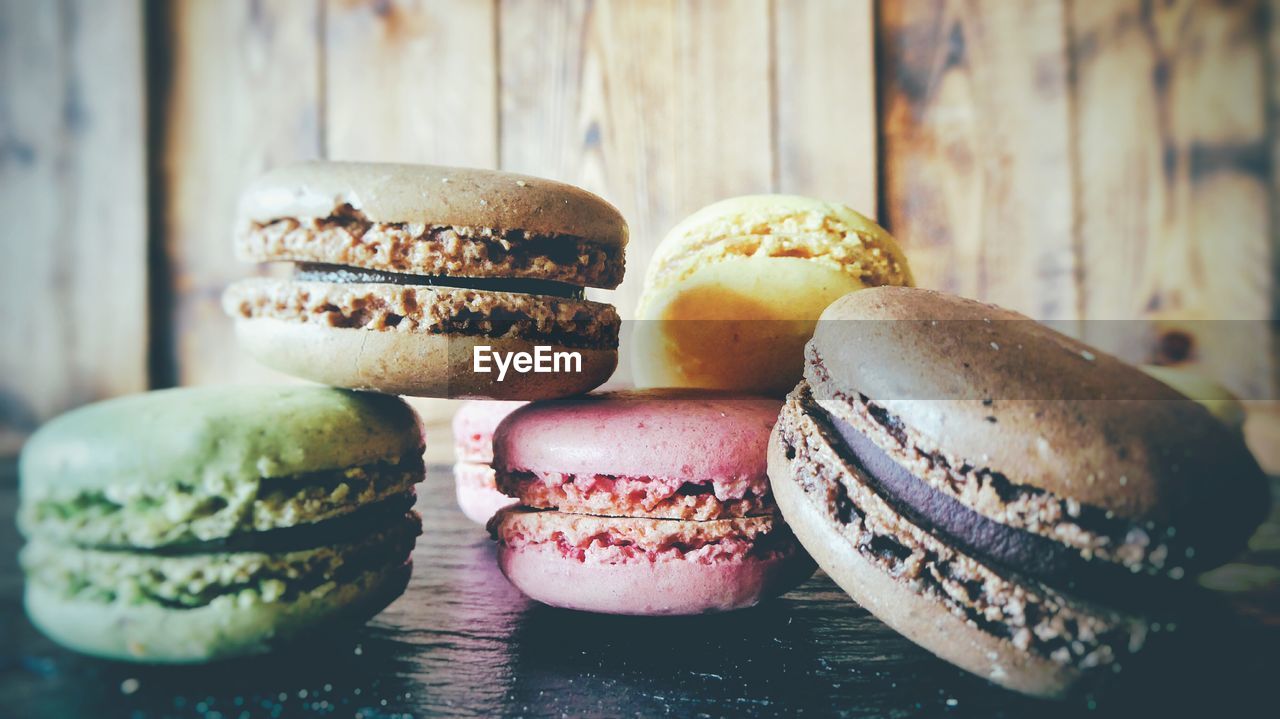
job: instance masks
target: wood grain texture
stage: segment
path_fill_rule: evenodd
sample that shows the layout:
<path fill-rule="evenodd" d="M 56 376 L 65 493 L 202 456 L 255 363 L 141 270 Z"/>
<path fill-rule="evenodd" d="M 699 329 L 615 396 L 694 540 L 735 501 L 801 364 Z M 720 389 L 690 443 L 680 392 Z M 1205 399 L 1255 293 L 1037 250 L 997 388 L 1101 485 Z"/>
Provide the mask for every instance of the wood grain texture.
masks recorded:
<path fill-rule="evenodd" d="M 1095 704 L 1037 702 L 999 689 L 938 660 L 881 624 L 821 574 L 779 599 L 750 610 L 693 617 L 622 617 L 556 610 L 525 599 L 499 573 L 486 531 L 465 519 L 453 504 L 452 478 L 447 467 L 433 467 L 418 492 L 425 530 L 413 554 L 414 572 L 407 594 L 354 634 L 325 631 L 314 644 L 268 657 L 194 667 L 151 667 L 99 662 L 58 649 L 28 624 L 21 609 L 16 530 L 0 526 L 0 672 L 0 706 L 25 719 L 91 716 L 171 717 L 249 716 L 386 717 L 796 717 L 996 717 L 1265 716 L 1274 708 L 1273 675 L 1280 653 L 1277 607 L 1280 511 L 1274 511 L 1246 557 L 1204 578 L 1231 610 L 1214 607 L 1180 630 L 1187 643 L 1178 650 L 1149 656 L 1154 666 L 1127 665 L 1128 687 L 1098 698 Z M 12 463 L 0 462 L 0 515 L 13 516 L 16 498 Z"/>
<path fill-rule="evenodd" d="M 325 142 L 328 159 L 411 162 L 493 168 L 497 163 L 496 17 L 493 0 L 440 0 L 372 2 L 360 0 L 328 0 L 325 24 Z"/>
<path fill-rule="evenodd" d="M 872 0 L 813 0 L 802 3 L 775 1 L 773 19 L 776 188 L 779 192 L 809 195 L 842 202 L 873 218 L 878 213 L 877 196 L 878 168 L 877 162 L 878 126 L 875 81 L 875 9 Z"/>
<path fill-rule="evenodd" d="M 733 3 L 615 0 L 592 3 L 503 0 L 500 7 L 501 161 L 503 168 L 573 182 L 601 195 L 618 206 L 631 225 L 627 278 L 617 292 L 593 294 L 616 305 L 624 319 L 631 317 L 642 286 L 643 272 L 657 240 L 684 215 L 714 200 L 733 195 L 770 191 L 772 183 L 769 4 L 763 0 L 745 0 Z"/>
<path fill-rule="evenodd" d="M 165 94 L 167 120 L 162 142 L 165 238 L 173 296 L 172 315 L 158 317 L 174 326 L 173 362 L 181 385 L 227 381 L 276 380 L 281 377 L 239 352 L 232 337 L 231 320 L 223 314 L 219 298 L 227 283 L 260 271 L 233 258 L 231 239 L 237 199 L 242 187 L 265 170 L 287 162 L 318 157 L 321 151 L 320 6 L 317 0 L 199 0 L 163 6 L 171 13 L 166 23 L 171 42 L 171 68 Z"/>
<path fill-rule="evenodd" d="M 1189 343 L 1185 357 L 1248 398 L 1269 396 L 1273 372 L 1270 334 L 1260 322 L 1270 316 L 1274 292 L 1274 246 L 1270 228 L 1271 171 L 1268 150 L 1265 13 L 1259 1 L 1224 3 L 1183 0 L 1157 3 L 1130 0 L 1107 3 L 1075 2 L 1071 5 L 1072 60 L 1076 74 L 1075 110 L 1083 313 L 1093 320 L 1154 319 L 1151 329 L 1141 333 L 1148 345 L 1124 350 L 1129 359 L 1143 360 L 1156 353 L 1166 335 L 1177 332 Z M 1136 333 L 1127 322 L 1118 332 L 1110 323 L 1094 322 L 1085 336 L 1106 346 Z"/>
<path fill-rule="evenodd" d="M 1075 208 L 1072 190 L 1068 79 L 1062 2 L 907 0 L 879 5 L 880 42 L 878 76 L 880 82 L 885 220 L 905 246 L 919 285 L 1004 304 L 1039 319 L 1074 320 L 1078 305 L 1072 230 Z"/>
<path fill-rule="evenodd" d="M 74 406 L 110 396 L 143 390 L 147 385 L 147 205 L 141 0 L 45 2 L 0 1 L 0 210 L 7 219 L 0 262 L 0 302 L 8 310 L 0 338 L 0 454 L 11 454 L 38 423 Z"/>

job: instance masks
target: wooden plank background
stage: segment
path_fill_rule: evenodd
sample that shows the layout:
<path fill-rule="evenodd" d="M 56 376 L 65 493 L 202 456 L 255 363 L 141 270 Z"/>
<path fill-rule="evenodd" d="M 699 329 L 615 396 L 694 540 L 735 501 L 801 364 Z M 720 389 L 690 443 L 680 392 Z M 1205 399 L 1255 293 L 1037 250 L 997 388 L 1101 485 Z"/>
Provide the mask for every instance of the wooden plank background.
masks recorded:
<path fill-rule="evenodd" d="M 229 234 L 238 190 L 265 168 L 303 158 L 394 160 L 499 167 L 578 183 L 617 204 L 632 225 L 628 280 L 607 298 L 630 316 L 652 248 L 669 227 L 690 211 L 721 197 L 753 192 L 794 192 L 838 200 L 880 218 L 905 244 L 919 283 L 1008 305 L 1105 343 L 1127 325 L 1092 320 L 1156 318 L 1158 328 L 1123 347 L 1134 360 L 1155 354 L 1166 331 L 1190 335 L 1196 361 L 1250 397 L 1274 396 L 1276 366 L 1273 334 L 1258 331 L 1231 347 L 1199 336 L 1211 319 L 1280 319 L 1280 131 L 1280 0 L 803 0 L 189 0 L 182 2 L 0 0 L 0 205 L 7 213 L 0 287 L 8 314 L 0 357 L 0 452 L 12 452 L 39 421 L 86 401 L 149 387 L 276 377 L 237 353 L 217 297 L 227 282 L 257 271 L 232 259 Z"/>

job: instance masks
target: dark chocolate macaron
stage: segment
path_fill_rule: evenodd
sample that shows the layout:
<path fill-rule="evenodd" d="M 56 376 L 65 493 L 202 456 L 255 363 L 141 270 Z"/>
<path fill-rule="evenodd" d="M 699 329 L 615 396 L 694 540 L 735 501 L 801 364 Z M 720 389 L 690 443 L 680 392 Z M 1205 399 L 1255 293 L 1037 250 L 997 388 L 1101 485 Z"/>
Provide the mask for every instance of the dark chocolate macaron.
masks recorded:
<path fill-rule="evenodd" d="M 805 378 L 789 396 L 771 441 L 769 470 L 776 501 L 801 542 L 839 586 L 889 625 L 939 656 L 1005 687 L 1035 695 L 1058 696 L 1115 672 L 1158 631 L 1166 631 L 1193 576 L 1241 551 L 1267 506 L 1265 478 L 1240 438 L 1214 419 L 1203 407 L 1125 363 L 1011 311 L 927 290 L 887 287 L 849 294 L 826 309 L 806 352 Z"/>
<path fill-rule="evenodd" d="M 554 398 L 585 392 L 603 383 L 616 368 L 619 319 L 613 306 L 584 299 L 584 287 L 613 289 L 622 281 L 628 226 L 613 205 L 585 190 L 549 180 L 495 171 L 406 164 L 314 162 L 276 169 L 253 183 L 242 196 L 236 242 L 237 255 L 248 261 L 293 263 L 292 279 L 256 278 L 235 283 L 224 294 L 224 308 L 236 321 L 237 339 L 249 354 L 277 370 L 330 385 L 408 395 L 516 399 Z"/>

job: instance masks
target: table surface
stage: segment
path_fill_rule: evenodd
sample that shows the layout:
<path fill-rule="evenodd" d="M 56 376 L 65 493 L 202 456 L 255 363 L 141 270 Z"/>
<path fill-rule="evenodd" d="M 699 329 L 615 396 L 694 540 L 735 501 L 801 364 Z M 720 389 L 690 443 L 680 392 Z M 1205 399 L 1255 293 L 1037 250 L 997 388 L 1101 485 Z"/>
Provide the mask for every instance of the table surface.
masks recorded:
<path fill-rule="evenodd" d="M 1041 702 L 1010 694 L 941 662 L 888 629 L 820 574 L 786 596 L 748 611 L 688 618 L 626 618 L 567 612 L 532 603 L 510 587 L 495 567 L 493 548 L 483 529 L 468 522 L 454 506 L 449 468 L 433 466 L 419 494 L 425 529 L 415 552 L 415 573 L 407 593 L 363 629 L 277 655 L 191 668 L 138 667 L 83 658 L 58 648 L 31 628 L 21 610 L 21 579 L 15 556 L 20 541 L 12 521 L 17 496 L 13 464 L 0 462 L 0 652 L 0 717 L 161 716 L 241 717 L 314 715 L 343 717 L 444 716 L 921 716 L 1096 716 L 1213 711 L 1224 716 L 1275 715 L 1275 684 L 1280 678 L 1280 515 L 1275 509 L 1241 561 L 1206 576 L 1205 609 L 1174 651 L 1161 652 L 1108 694 L 1066 703 Z"/>

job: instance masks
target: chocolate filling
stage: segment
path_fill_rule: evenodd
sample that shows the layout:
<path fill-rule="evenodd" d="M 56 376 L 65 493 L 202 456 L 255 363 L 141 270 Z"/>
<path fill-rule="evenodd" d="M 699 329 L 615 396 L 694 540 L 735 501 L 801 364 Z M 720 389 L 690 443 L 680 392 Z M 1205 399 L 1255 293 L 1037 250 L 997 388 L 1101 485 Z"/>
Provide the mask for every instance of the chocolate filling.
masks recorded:
<path fill-rule="evenodd" d="M 837 451 L 859 469 L 869 486 L 900 514 L 977 559 L 1002 567 L 1085 599 L 1091 599 L 1121 608 L 1149 610 L 1152 606 L 1168 604 L 1173 594 L 1184 592 L 1184 587 L 1171 579 L 1134 573 L 1114 563 L 1087 560 L 1076 550 L 1039 535 L 1000 524 L 980 514 L 916 477 L 848 423 L 819 408 L 811 415 L 838 440 Z"/>
<path fill-rule="evenodd" d="M 492 278 L 421 275 L 389 272 L 339 265 L 301 262 L 295 264 L 294 279 L 301 281 L 314 281 L 332 283 L 369 283 L 440 287 L 549 296 L 580 300 L 585 298 L 585 288 L 558 281 L 520 278 Z"/>

